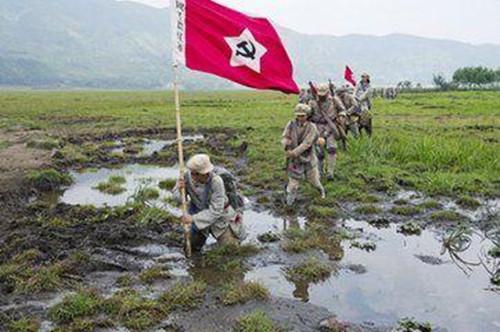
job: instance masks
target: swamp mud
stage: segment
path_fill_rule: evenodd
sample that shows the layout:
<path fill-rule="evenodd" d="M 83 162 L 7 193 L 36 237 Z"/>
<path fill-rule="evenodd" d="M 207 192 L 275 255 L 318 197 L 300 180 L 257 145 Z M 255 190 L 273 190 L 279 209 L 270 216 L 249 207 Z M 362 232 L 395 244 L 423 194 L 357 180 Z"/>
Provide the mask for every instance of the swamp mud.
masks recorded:
<path fill-rule="evenodd" d="M 172 136 L 157 133 L 140 137 L 131 134 L 98 137 L 91 141 L 102 154 L 94 160 L 89 152 L 76 148 L 83 138 L 74 138 L 53 154 L 58 170 L 71 176 L 72 183 L 47 193 L 29 190 L 19 201 L 8 220 L 2 222 L 0 240 L 0 330 L 84 331 L 230 331 L 249 323 L 257 332 L 268 319 L 273 331 L 427 331 L 429 326 L 436 331 L 500 331 L 499 304 L 500 259 L 499 199 L 428 197 L 421 193 L 402 190 L 394 194 L 374 193 L 364 202 L 344 202 L 327 206 L 302 204 L 297 210 L 286 210 L 279 195 L 261 191 L 257 196 L 249 195 L 244 217 L 248 235 L 241 248 L 217 246 L 213 237 L 202 255 L 186 260 L 182 250 L 183 233 L 176 219 L 180 212 L 171 199 L 171 190 L 178 175 Z M 201 150 L 224 155 L 218 162 L 242 175 L 240 166 L 245 164 L 246 143 L 230 144 L 237 133 L 204 133 L 185 137 L 187 155 Z M 71 151 L 84 159 L 70 169 L 65 166 Z M 248 193 L 259 192 L 247 184 L 242 184 Z"/>

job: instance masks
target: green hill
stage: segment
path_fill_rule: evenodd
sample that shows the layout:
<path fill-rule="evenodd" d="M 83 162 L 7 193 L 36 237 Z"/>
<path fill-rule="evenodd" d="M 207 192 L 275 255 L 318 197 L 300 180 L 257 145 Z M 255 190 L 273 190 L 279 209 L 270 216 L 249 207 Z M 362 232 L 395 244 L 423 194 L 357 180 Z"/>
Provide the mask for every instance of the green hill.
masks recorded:
<path fill-rule="evenodd" d="M 4 86 L 111 88 L 149 89 L 167 87 L 171 79 L 170 58 L 170 17 L 167 9 L 157 9 L 135 3 L 110 0 L 8 0 L 0 2 L 0 85 Z M 393 84 L 401 80 L 410 80 L 423 83 L 430 82 L 433 73 L 439 72 L 449 76 L 457 67 L 471 65 L 500 66 L 500 46 L 494 45 L 477 46 L 452 41 L 434 40 L 403 35 L 393 35 L 382 37 L 352 35 L 343 37 L 306 35 L 281 28 L 283 38 L 294 61 L 297 81 L 337 79 L 341 76 L 345 64 L 349 64 L 357 71 L 370 71 L 378 84 Z M 186 89 L 217 89 L 234 87 L 235 85 L 203 74 L 184 72 L 182 82 Z"/>

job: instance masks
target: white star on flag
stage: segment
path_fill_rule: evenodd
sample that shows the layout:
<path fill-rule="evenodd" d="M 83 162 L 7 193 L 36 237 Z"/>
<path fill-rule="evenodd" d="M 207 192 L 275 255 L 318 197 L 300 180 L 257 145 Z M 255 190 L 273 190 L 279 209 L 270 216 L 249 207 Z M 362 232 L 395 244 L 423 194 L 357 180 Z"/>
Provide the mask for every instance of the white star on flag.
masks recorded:
<path fill-rule="evenodd" d="M 261 44 L 257 42 L 250 30 L 247 28 L 237 37 L 225 37 L 224 39 L 231 49 L 232 53 L 230 64 L 232 67 L 245 66 L 258 73 L 260 73 L 261 67 L 261 58 L 267 53 L 267 49 Z"/>

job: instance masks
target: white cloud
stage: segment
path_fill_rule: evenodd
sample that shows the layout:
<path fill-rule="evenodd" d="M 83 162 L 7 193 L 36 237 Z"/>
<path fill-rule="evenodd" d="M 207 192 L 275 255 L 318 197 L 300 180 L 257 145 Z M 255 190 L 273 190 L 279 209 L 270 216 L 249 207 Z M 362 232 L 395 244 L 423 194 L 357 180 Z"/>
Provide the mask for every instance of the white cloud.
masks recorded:
<path fill-rule="evenodd" d="M 216 0 L 220 3 L 236 9 L 267 17 L 281 25 L 305 33 L 315 33 L 336 35 L 357 34 L 383 35 L 393 33 L 403 33 L 433 38 L 451 39 L 475 43 L 500 43 L 500 0 L 351 0 L 272 0 Z M 132 0 L 156 6 L 168 6 L 169 0 Z"/>

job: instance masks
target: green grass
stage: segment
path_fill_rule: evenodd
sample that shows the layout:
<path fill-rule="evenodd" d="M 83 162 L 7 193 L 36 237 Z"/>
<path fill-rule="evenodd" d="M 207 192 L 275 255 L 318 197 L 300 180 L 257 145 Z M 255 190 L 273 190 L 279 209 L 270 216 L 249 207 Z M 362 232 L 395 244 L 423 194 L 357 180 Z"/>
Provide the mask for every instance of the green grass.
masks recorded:
<path fill-rule="evenodd" d="M 457 200 L 456 203 L 463 208 L 470 209 L 476 209 L 481 206 L 481 203 L 477 200 L 472 197 L 466 195 L 462 195 L 464 196 L 460 196 Z"/>
<path fill-rule="evenodd" d="M 422 231 L 422 229 L 417 223 L 413 222 L 408 222 L 398 227 L 398 232 L 403 234 L 406 235 L 420 235 Z"/>
<path fill-rule="evenodd" d="M 171 277 L 169 273 L 164 268 L 157 266 L 145 270 L 140 273 L 139 275 L 139 279 L 144 283 L 149 284 L 153 284 L 155 281 L 167 279 Z"/>
<path fill-rule="evenodd" d="M 39 331 L 40 323 L 37 319 L 24 317 L 17 320 L 11 321 L 10 321 L 7 326 L 7 331 L 10 332 L 34 332 Z"/>
<path fill-rule="evenodd" d="M 293 267 L 286 269 L 286 276 L 288 280 L 295 282 L 299 282 L 314 283 L 325 280 L 330 277 L 332 271 L 332 267 L 314 258 L 309 258 L 304 262 Z"/>
<path fill-rule="evenodd" d="M 312 205 L 308 210 L 309 217 L 316 220 L 329 219 L 338 217 L 339 214 L 337 210 L 333 208 L 329 207 L 323 206 Z"/>
<path fill-rule="evenodd" d="M 263 243 L 269 243 L 278 242 L 280 239 L 281 238 L 279 234 L 274 233 L 270 231 L 259 235 L 258 238 L 259 241 Z"/>
<path fill-rule="evenodd" d="M 340 260 L 343 256 L 343 250 L 340 244 L 341 240 L 340 236 L 334 234 L 330 234 L 327 228 L 319 225 L 312 224 L 304 230 L 293 228 L 289 229 L 285 234 L 286 240 L 282 245 L 283 250 L 294 253 L 301 253 L 309 251 L 307 250 L 318 249 L 324 251 L 331 259 Z"/>
<path fill-rule="evenodd" d="M 91 317 L 99 311 L 102 305 L 103 300 L 94 290 L 80 290 L 78 293 L 66 296 L 61 303 L 58 304 L 51 308 L 49 312 L 49 316 L 51 320 L 59 324 L 63 324 L 70 323 L 78 318 Z"/>
<path fill-rule="evenodd" d="M 371 215 L 378 214 L 383 211 L 382 210 L 382 209 L 374 205 L 364 205 L 355 209 L 356 212 L 365 215 Z"/>
<path fill-rule="evenodd" d="M 120 176 L 111 176 L 106 182 L 102 182 L 93 188 L 103 193 L 105 193 L 111 195 L 118 195 L 126 191 L 126 190 L 122 185 L 126 183 L 126 179 L 124 177 Z"/>
<path fill-rule="evenodd" d="M 244 282 L 240 283 L 232 283 L 226 286 L 223 292 L 221 301 L 224 305 L 228 305 L 243 304 L 251 300 L 257 300 L 264 301 L 269 298 L 269 291 L 265 287 L 260 284 L 256 282 Z"/>
<path fill-rule="evenodd" d="M 397 327 L 394 331 L 403 332 L 410 332 L 414 331 L 425 332 L 430 332 L 432 331 L 432 327 L 430 323 L 426 322 L 422 323 L 418 322 L 413 318 L 404 318 L 397 322 L 398 323 Z"/>
<path fill-rule="evenodd" d="M 176 310 L 189 310 L 193 309 L 197 307 L 203 302 L 205 294 L 206 288 L 206 284 L 201 282 L 192 282 L 190 283 L 178 283 L 173 286 L 169 291 L 163 294 L 160 298 L 160 300 L 169 311 Z"/>
<path fill-rule="evenodd" d="M 369 252 L 376 250 L 376 245 L 375 243 L 370 241 L 366 242 L 353 241 L 352 243 L 351 241 L 351 247 L 357 248 Z"/>
<path fill-rule="evenodd" d="M 439 201 L 432 199 L 428 199 L 417 206 L 424 210 L 434 209 L 438 209 L 442 208 L 442 204 L 438 202 Z"/>
<path fill-rule="evenodd" d="M 43 265 L 36 265 L 37 260 L 42 256 L 37 250 L 28 250 L 16 256 L 11 260 L 0 265 L 0 282 L 8 293 L 14 292 L 20 294 L 37 294 L 43 292 L 56 290 L 60 288 L 64 285 L 63 276 L 67 267 L 60 263 L 47 264 Z"/>
<path fill-rule="evenodd" d="M 163 190 L 171 190 L 175 187 L 177 180 L 175 179 L 168 179 L 161 181 L 159 184 L 159 188 Z"/>
<path fill-rule="evenodd" d="M 461 221 L 465 219 L 466 219 L 466 217 L 454 211 L 444 210 L 439 210 L 441 211 L 436 211 L 431 214 L 431 219 L 435 221 Z"/>
<path fill-rule="evenodd" d="M 234 328 L 232 332 L 278 332 L 283 331 L 275 325 L 275 323 L 262 311 L 257 310 L 252 313 L 243 316 L 238 319 Z"/>
<path fill-rule="evenodd" d="M 496 245 L 496 246 L 489 250 L 488 253 L 491 256 L 495 258 L 500 258 L 500 245 Z"/>
<path fill-rule="evenodd" d="M 5 149 L 10 146 L 10 143 L 9 142 L 4 140 L 0 140 L 0 150 Z"/>
<path fill-rule="evenodd" d="M 374 100 L 374 118 L 375 134 L 373 138 L 350 142 L 349 152 L 339 152 L 336 182 L 325 184 L 330 197 L 337 199 L 360 199 L 369 191 L 393 191 L 403 186 L 429 194 L 450 196 L 471 195 L 498 196 L 500 192 L 500 183 L 496 178 L 500 171 L 500 158 L 497 152 L 500 147 L 500 113 L 500 95 L 495 92 L 438 92 L 419 94 L 402 94 L 396 101 Z M 1 114 L 7 124 L 29 127 L 36 121 L 37 126 L 49 134 L 70 133 L 101 133 L 134 128 L 175 127 L 175 115 L 172 93 L 160 92 L 21 92 L 6 91 L 0 93 Z M 243 171 L 243 182 L 254 185 L 259 189 L 281 190 L 287 176 L 282 169 L 283 153 L 279 141 L 283 127 L 293 117 L 292 110 L 297 97 L 271 92 L 240 91 L 236 92 L 210 92 L 182 93 L 181 98 L 184 129 L 216 128 L 223 124 L 240 132 L 239 140 L 249 142 L 248 155 L 249 165 Z M 136 111 L 147 107 L 148 113 Z M 76 154 L 77 159 L 87 156 Z"/>
<path fill-rule="evenodd" d="M 417 206 L 405 205 L 403 206 L 394 206 L 390 211 L 391 213 L 404 216 L 413 216 L 420 213 L 421 212 L 421 208 Z"/>
<path fill-rule="evenodd" d="M 45 150 L 50 150 L 61 147 L 60 146 L 60 142 L 56 139 L 52 138 L 32 138 L 27 142 L 26 146 L 30 148 L 40 149 Z"/>
<path fill-rule="evenodd" d="M 110 298 L 102 302 L 101 306 L 101 310 L 107 313 L 112 320 L 119 321 L 127 328 L 133 331 L 144 331 L 149 329 L 160 322 L 162 318 L 166 316 L 168 311 L 159 301 L 152 299 L 142 297 L 137 291 L 129 289 L 125 289 L 116 293 Z"/>
<path fill-rule="evenodd" d="M 45 169 L 47 170 L 33 171 L 28 175 L 28 180 L 30 184 L 39 190 L 46 191 L 57 189 L 61 186 L 66 185 L 70 185 L 73 181 L 70 175 L 62 173 L 54 169 Z"/>

